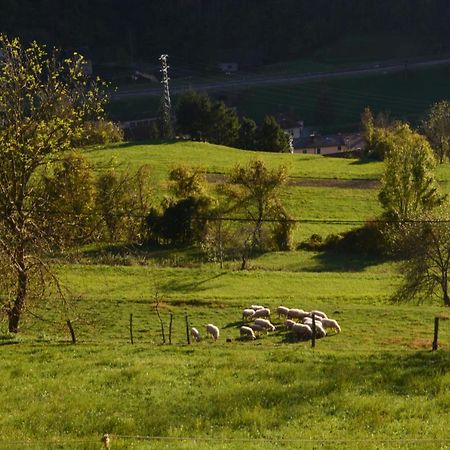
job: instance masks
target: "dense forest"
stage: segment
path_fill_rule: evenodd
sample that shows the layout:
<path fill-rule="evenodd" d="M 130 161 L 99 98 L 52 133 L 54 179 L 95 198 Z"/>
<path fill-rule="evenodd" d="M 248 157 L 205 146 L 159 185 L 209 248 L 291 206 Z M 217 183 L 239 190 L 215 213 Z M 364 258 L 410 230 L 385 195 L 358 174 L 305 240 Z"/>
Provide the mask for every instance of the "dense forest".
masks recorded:
<path fill-rule="evenodd" d="M 35 40 L 70 49 L 87 49 L 96 63 L 116 63 L 125 64 L 153 60 L 164 51 L 189 65 L 202 63 L 204 67 L 221 59 L 231 51 L 257 55 L 261 62 L 267 63 L 307 56 L 317 49 L 325 46 L 339 38 L 354 35 L 393 33 L 419 38 L 427 54 L 438 54 L 450 49 L 450 3 L 446 0 L 287 0 L 153 0 L 145 2 L 137 0 L 0 0 L 0 30 L 10 35 L 18 35 L 26 41 Z"/>

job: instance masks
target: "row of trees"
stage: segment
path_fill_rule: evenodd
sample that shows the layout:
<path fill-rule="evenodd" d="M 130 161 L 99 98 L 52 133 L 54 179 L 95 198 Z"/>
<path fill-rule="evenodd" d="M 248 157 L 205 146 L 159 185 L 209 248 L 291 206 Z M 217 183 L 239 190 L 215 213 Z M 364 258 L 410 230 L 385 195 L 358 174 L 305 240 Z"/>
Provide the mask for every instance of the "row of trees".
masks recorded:
<path fill-rule="evenodd" d="M 273 116 L 266 116 L 262 124 L 258 127 L 252 119 L 245 117 L 239 118 L 235 110 L 226 106 L 222 101 L 212 101 L 206 93 L 198 93 L 191 90 L 180 95 L 176 109 L 176 122 L 178 134 L 186 135 L 195 140 L 205 140 L 209 142 L 243 149 L 281 152 L 286 152 L 290 150 L 289 136 L 281 128 Z"/>

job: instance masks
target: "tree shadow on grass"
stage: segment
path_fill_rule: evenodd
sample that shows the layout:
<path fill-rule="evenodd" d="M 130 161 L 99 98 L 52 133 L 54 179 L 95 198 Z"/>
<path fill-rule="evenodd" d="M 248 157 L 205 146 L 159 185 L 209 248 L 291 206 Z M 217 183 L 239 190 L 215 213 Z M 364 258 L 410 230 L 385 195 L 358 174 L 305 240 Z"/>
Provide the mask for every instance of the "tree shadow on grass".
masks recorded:
<path fill-rule="evenodd" d="M 172 280 L 162 285 L 162 291 L 167 292 L 171 291 L 173 292 L 182 291 L 180 292 L 206 290 L 209 288 L 202 285 L 216 279 L 223 277 L 226 273 L 218 273 L 218 274 L 211 276 L 205 278 L 198 281 L 189 282 Z"/>
<path fill-rule="evenodd" d="M 326 251 L 318 254 L 313 257 L 314 265 L 311 267 L 303 269 L 304 271 L 311 272 L 360 272 L 371 266 L 378 265 L 382 263 L 387 262 L 387 258 L 377 258 L 360 255 L 344 253 L 340 253 L 333 251 Z"/>

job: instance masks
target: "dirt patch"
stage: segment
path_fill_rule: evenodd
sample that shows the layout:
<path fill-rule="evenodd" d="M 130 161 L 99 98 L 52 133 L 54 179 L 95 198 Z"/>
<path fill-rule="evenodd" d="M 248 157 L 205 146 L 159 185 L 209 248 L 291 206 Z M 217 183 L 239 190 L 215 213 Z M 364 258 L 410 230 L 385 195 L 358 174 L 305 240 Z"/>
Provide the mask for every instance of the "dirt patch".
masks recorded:
<path fill-rule="evenodd" d="M 367 179 L 350 179 L 320 178 L 289 178 L 287 185 L 291 186 L 320 187 L 333 187 L 347 189 L 377 189 L 381 186 L 379 180 Z M 210 173 L 206 175 L 209 183 L 221 183 L 225 181 L 225 175 L 220 173 Z"/>
<path fill-rule="evenodd" d="M 290 178 L 288 182 L 289 185 L 298 186 L 323 187 L 331 187 L 351 189 L 377 189 L 381 186 L 378 180 L 368 179 L 350 179 L 346 180 L 338 179 L 316 178 L 310 178 L 294 179 Z"/>

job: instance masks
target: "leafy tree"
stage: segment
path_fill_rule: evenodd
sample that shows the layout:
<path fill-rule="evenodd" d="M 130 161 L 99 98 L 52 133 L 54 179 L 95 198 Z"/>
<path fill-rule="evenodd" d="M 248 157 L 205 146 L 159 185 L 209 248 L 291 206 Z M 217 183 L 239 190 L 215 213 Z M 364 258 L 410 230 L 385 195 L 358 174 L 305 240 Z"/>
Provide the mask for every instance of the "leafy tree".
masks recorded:
<path fill-rule="evenodd" d="M 9 318 L 9 332 L 18 332 L 20 319 L 28 297 L 31 277 L 47 269 L 44 259 L 50 245 L 51 237 L 38 207 L 42 202 L 41 190 L 36 187 L 42 168 L 61 157 L 84 132 L 84 121 L 101 119 L 105 100 L 98 85 L 87 82 L 84 73 L 84 62 L 82 57 L 76 54 L 72 57 L 63 61 L 55 54 L 49 56 L 41 46 L 34 42 L 28 48 L 24 48 L 18 39 L 10 39 L 2 35 L 0 39 L 0 48 L 3 55 L 0 69 L 0 251 L 14 270 L 15 298 L 3 306 Z"/>
<path fill-rule="evenodd" d="M 403 281 L 392 298 L 398 301 L 420 300 L 418 301 L 428 300 L 435 295 L 442 298 L 445 306 L 450 306 L 450 300 L 448 288 L 448 280 L 450 260 L 450 215 L 448 211 L 448 205 L 443 206 L 433 211 L 427 211 L 415 216 L 413 220 L 402 223 L 389 234 L 396 253 L 403 258 L 398 271 L 403 275 Z"/>
<path fill-rule="evenodd" d="M 183 245 L 201 243 L 206 235 L 208 223 L 206 218 L 213 204 L 212 198 L 208 196 L 206 189 L 206 180 L 204 172 L 201 168 L 180 166 L 171 170 L 169 174 L 169 188 L 174 197 L 165 198 L 162 203 L 162 214 L 153 208 L 147 216 L 148 233 L 151 240 Z"/>
<path fill-rule="evenodd" d="M 185 245 L 193 244 L 202 242 L 207 230 L 207 219 L 205 219 L 211 206 L 211 199 L 208 197 L 188 197 L 172 203 L 167 206 L 159 220 L 158 226 L 159 228 L 159 237 L 174 244 Z"/>
<path fill-rule="evenodd" d="M 432 106 L 426 118 L 422 124 L 423 129 L 432 146 L 438 160 L 442 165 L 444 159 L 449 157 L 450 145 L 450 103 L 444 100 L 436 103 Z"/>
<path fill-rule="evenodd" d="M 210 126 L 207 137 L 210 142 L 228 146 L 235 147 L 238 141 L 240 124 L 239 119 L 234 109 L 228 108 L 222 101 L 213 103 L 211 111 L 210 122 Z"/>
<path fill-rule="evenodd" d="M 406 124 L 398 124 L 391 130 L 387 130 L 381 138 L 380 144 L 386 148 L 385 165 L 384 173 L 381 180 L 382 185 L 379 195 L 379 200 L 385 211 L 386 218 L 404 221 L 423 211 L 429 210 L 443 202 L 443 197 L 439 192 L 438 186 L 433 174 L 433 170 L 436 164 L 433 152 L 426 138 L 415 132 Z"/>
<path fill-rule="evenodd" d="M 240 124 L 239 135 L 237 145 L 238 148 L 249 150 L 253 150 L 257 148 L 256 136 L 257 132 L 257 127 L 256 123 L 251 119 L 246 117 L 242 117 Z"/>
<path fill-rule="evenodd" d="M 280 191 L 287 179 L 287 172 L 285 168 L 281 167 L 271 170 L 260 160 L 251 161 L 248 166 L 244 167 L 238 165 L 231 171 L 227 184 L 222 187 L 230 202 L 230 211 L 236 211 L 241 213 L 245 219 L 249 219 L 253 224 L 249 233 L 246 238 L 243 246 L 242 269 L 245 269 L 249 255 L 257 249 L 262 250 L 264 247 L 262 236 L 263 228 L 263 224 L 266 219 L 273 219 L 277 220 L 280 216 L 280 211 L 284 211 L 281 205 L 280 195 Z"/>
<path fill-rule="evenodd" d="M 276 120 L 273 116 L 266 116 L 262 124 L 258 130 L 257 135 L 257 145 L 258 149 L 267 151 L 278 152 L 289 152 L 290 148 L 289 141 L 289 137 L 281 128 Z"/>
<path fill-rule="evenodd" d="M 150 197 L 152 189 L 149 185 L 149 168 L 146 166 L 141 166 L 135 174 L 123 173 L 119 173 L 113 169 L 99 175 L 96 181 L 96 195 L 95 200 L 97 212 L 110 240 L 125 239 L 134 241 L 140 240 L 144 233 L 144 222 L 143 218 L 148 212 L 150 205 Z"/>
<path fill-rule="evenodd" d="M 170 190 L 176 198 L 181 199 L 189 197 L 200 196 L 206 195 L 206 179 L 204 170 L 200 168 L 180 165 L 180 166 L 176 167 L 169 172 Z"/>
<path fill-rule="evenodd" d="M 95 185 L 92 170 L 86 159 L 79 153 L 69 153 L 58 162 L 52 164 L 53 175 L 44 175 L 40 186 L 42 202 L 38 207 L 43 218 L 42 223 L 47 225 L 46 232 L 56 245 L 61 246 L 83 243 L 92 239 L 95 232 L 95 218 L 93 214 L 95 207 Z"/>
<path fill-rule="evenodd" d="M 205 139 L 211 126 L 211 110 L 212 108 L 211 101 L 208 95 L 204 93 L 198 93 L 194 91 L 187 91 L 179 96 L 176 108 L 177 128 L 180 133 L 189 135 L 193 140 L 201 140 Z"/>

